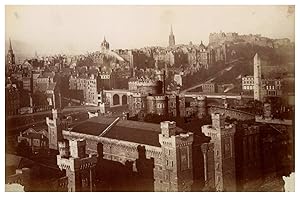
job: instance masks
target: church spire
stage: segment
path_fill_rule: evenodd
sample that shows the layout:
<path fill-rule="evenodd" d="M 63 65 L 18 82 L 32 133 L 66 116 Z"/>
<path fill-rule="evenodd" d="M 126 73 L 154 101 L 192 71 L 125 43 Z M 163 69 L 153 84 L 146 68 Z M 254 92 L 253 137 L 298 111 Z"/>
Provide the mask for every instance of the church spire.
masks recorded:
<path fill-rule="evenodd" d="M 12 48 L 11 39 L 9 37 L 9 51 L 13 51 Z"/>
<path fill-rule="evenodd" d="M 169 46 L 174 46 L 175 44 L 175 37 L 173 33 L 173 29 L 171 24 L 171 30 L 170 28 L 171 32 L 170 30 L 169 41 Z"/>

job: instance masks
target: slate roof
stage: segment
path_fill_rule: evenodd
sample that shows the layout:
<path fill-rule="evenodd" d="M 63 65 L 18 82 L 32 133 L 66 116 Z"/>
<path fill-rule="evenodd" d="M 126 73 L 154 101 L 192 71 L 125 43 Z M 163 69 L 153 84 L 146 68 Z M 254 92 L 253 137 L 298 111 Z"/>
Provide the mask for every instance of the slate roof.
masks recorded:
<path fill-rule="evenodd" d="M 161 131 L 160 128 L 160 124 L 147 123 L 143 122 L 124 120 L 119 120 L 103 137 L 120 140 L 131 142 L 160 147 L 159 139 L 159 135 Z M 71 131 L 86 134 L 98 136 L 115 120 L 114 118 L 100 117 L 94 117 L 74 127 Z M 178 130 L 182 130 L 179 127 Z"/>

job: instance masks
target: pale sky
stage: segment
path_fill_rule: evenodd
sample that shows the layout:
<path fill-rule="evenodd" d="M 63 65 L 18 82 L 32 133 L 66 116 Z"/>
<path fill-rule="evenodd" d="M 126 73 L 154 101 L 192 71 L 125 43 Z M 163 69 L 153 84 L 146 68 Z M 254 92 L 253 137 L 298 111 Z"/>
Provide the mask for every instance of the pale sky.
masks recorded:
<path fill-rule="evenodd" d="M 9 37 L 13 40 L 24 42 L 32 47 L 32 53 L 36 51 L 41 54 L 44 53 L 74 53 L 76 54 L 99 50 L 104 35 L 112 48 L 140 48 L 146 46 L 168 46 L 168 36 L 170 32 L 170 25 L 172 24 L 176 40 L 176 44 L 188 44 L 190 40 L 195 44 L 200 44 L 202 39 L 205 45 L 208 43 L 208 37 L 210 32 L 218 32 L 221 30 L 225 32 L 237 32 L 240 34 L 261 34 L 264 36 L 274 38 L 288 38 L 294 41 L 294 29 L 295 23 L 294 7 L 282 6 L 167 6 L 69 6 L 6 6 L 6 41 Z"/>

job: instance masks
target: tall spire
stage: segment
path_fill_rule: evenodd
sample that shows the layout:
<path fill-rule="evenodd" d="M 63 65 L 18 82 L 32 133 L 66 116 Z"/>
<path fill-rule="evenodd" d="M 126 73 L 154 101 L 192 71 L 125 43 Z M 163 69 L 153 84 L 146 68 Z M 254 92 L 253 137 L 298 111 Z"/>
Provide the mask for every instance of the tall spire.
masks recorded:
<path fill-rule="evenodd" d="M 175 44 L 175 37 L 173 33 L 173 29 L 171 24 L 171 31 L 169 37 L 169 46 L 174 46 Z"/>
<path fill-rule="evenodd" d="M 12 47 L 11 40 L 9 37 L 9 51 L 12 51 Z"/>

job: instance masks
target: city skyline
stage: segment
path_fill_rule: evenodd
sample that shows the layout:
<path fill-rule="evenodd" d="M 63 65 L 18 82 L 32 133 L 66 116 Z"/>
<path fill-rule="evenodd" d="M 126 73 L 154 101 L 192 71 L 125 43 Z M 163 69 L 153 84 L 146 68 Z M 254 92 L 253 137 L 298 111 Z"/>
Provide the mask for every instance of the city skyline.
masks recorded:
<path fill-rule="evenodd" d="M 46 192 L 218 192 L 295 192 L 295 17 L 295 6 L 59 6 L 32 6 L 6 6 L 5 81 L 5 191 Z"/>
<path fill-rule="evenodd" d="M 260 34 L 267 37 L 274 38 L 288 38 L 294 42 L 294 6 L 267 6 L 6 6 L 6 41 L 10 38 L 25 45 L 32 50 L 27 52 L 33 55 L 36 50 L 39 54 L 54 54 L 64 52 L 68 54 L 79 54 L 99 50 L 104 35 L 110 44 L 112 49 L 123 48 L 140 48 L 148 46 L 167 46 L 171 24 L 173 27 L 173 31 L 176 38 L 176 44 L 187 44 L 191 41 L 196 44 L 200 44 L 202 40 L 207 45 L 209 33 L 222 31 L 225 32 L 236 32 L 240 34 Z M 38 19 L 43 17 L 43 23 Z M 272 22 L 268 18 L 273 18 Z M 199 25 L 203 26 L 201 28 L 197 27 Z M 256 32 L 258 28 L 261 32 Z M 272 32 L 268 31 L 272 28 Z M 222 12 L 217 11 L 222 9 Z"/>

